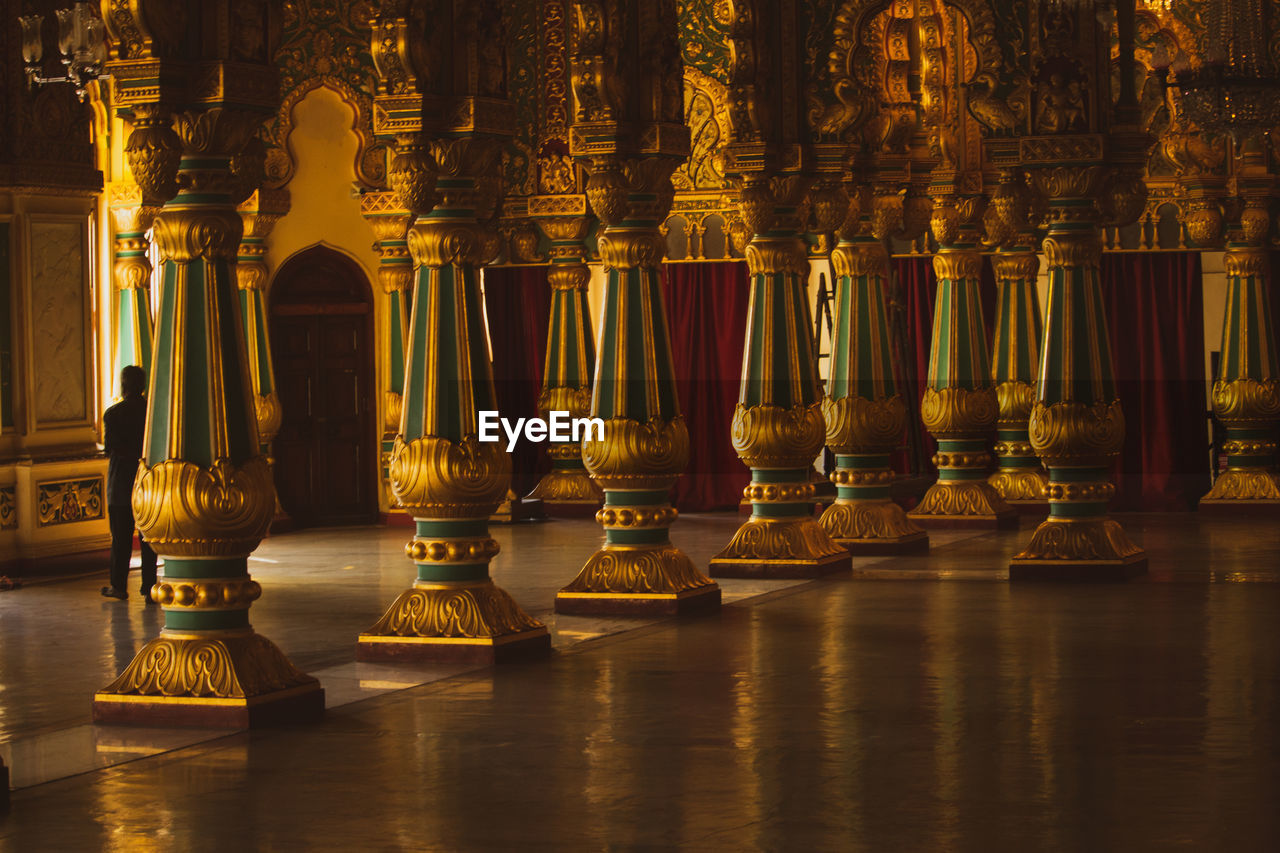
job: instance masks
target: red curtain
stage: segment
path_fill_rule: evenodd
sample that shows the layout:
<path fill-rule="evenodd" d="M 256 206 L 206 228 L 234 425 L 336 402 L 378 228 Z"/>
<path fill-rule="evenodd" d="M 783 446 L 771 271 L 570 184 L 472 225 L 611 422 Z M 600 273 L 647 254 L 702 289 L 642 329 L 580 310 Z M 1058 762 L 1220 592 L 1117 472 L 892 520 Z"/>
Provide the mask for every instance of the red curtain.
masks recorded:
<path fill-rule="evenodd" d="M 497 267 L 484 270 L 485 302 L 489 327 L 498 410 L 505 419 L 538 417 L 537 403 L 542 383 L 550 309 L 550 296 L 546 267 Z M 526 495 L 549 468 L 545 444 L 529 442 L 521 439 L 512 453 L 512 488 L 517 495 Z"/>
<path fill-rule="evenodd" d="M 907 405 L 908 415 L 906 448 L 892 456 L 893 468 L 899 473 L 917 473 L 932 476 L 937 472 L 930 460 L 936 451 L 937 443 L 923 428 L 920 418 L 920 402 L 924 392 L 931 344 L 933 310 L 937 289 L 937 282 L 930 255 L 893 257 L 890 306 L 893 312 L 890 319 L 902 341 L 905 356 L 900 363 L 897 378 Z"/>
<path fill-rule="evenodd" d="M 691 456 L 689 465 L 673 490 L 673 501 L 683 512 L 737 508 L 750 474 L 734 452 L 730 439 L 732 416 L 738 398 L 750 280 L 744 263 L 737 262 L 665 264 L 662 288 L 669 322 L 679 404 L 690 434 Z"/>
<path fill-rule="evenodd" d="M 1164 253 L 1103 254 L 1101 270 L 1102 299 L 1107 314 L 1117 387 L 1126 420 L 1125 446 L 1114 468 L 1117 490 L 1112 510 L 1179 511 L 1191 510 L 1211 485 L 1208 463 L 1201 260 L 1198 252 L 1168 252 Z"/>

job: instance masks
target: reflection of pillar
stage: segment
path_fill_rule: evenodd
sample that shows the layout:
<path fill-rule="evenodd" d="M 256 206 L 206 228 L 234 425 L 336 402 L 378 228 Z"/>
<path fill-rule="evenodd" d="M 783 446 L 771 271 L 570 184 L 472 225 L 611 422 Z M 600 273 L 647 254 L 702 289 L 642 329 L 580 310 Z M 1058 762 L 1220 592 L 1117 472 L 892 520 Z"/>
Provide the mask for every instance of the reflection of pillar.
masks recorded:
<path fill-rule="evenodd" d="M 1246 208 L 1226 248 L 1227 297 L 1218 374 L 1213 385 L 1212 402 L 1214 416 L 1226 429 L 1225 449 L 1229 467 L 1218 476 L 1210 492 L 1200 501 L 1200 510 L 1234 514 L 1244 511 L 1280 512 L 1280 477 L 1273 469 L 1276 450 L 1276 430 L 1280 420 L 1280 362 L 1277 358 L 1273 319 L 1270 314 L 1269 256 L 1264 244 L 1270 221 L 1264 206 Z"/>
<path fill-rule="evenodd" d="M 928 550 L 928 534 L 909 521 L 903 509 L 890 498 L 891 470 L 888 454 L 902 441 L 907 409 L 894 379 L 892 351 L 884 293 L 889 256 L 882 242 L 870 234 L 871 210 L 861 211 L 857 197 L 850 201 L 850 218 L 840 232 L 833 258 L 836 280 L 830 375 L 823 407 L 827 443 L 836 455 L 837 470 L 832 478 L 837 487 L 837 499 L 820 517 L 821 526 L 839 544 L 855 554 L 895 554 Z"/>
<path fill-rule="evenodd" d="M 938 281 L 926 388 L 920 407 L 925 427 L 939 441 L 936 457 L 939 477 L 909 516 L 924 527 L 1000 527 L 1017 525 L 1017 514 L 986 481 L 991 460 L 987 447 L 989 438 L 997 423 L 997 395 L 993 387 L 979 292 L 982 257 L 976 243 L 976 229 L 982 207 L 981 196 L 955 195 L 945 183 L 936 199 L 932 228 L 940 246 L 933 260 Z"/>
<path fill-rule="evenodd" d="M 405 377 L 405 349 L 408 331 L 410 290 L 413 282 L 413 264 L 408 251 L 407 232 L 412 216 L 402 205 L 393 191 L 365 193 L 361 199 L 362 214 L 374 231 L 379 259 L 378 276 L 382 287 L 388 298 L 388 378 L 384 393 L 384 417 L 382 443 L 382 477 L 389 491 L 390 485 L 389 463 L 395 436 L 399 429 L 402 410 L 402 394 Z"/>
<path fill-rule="evenodd" d="M 850 568 L 849 552 L 837 545 L 812 516 L 814 488 L 810 482 L 813 460 L 823 446 L 824 432 L 811 319 L 806 290 L 808 271 L 807 251 L 800 235 L 800 208 L 805 202 L 809 181 L 801 175 L 770 176 L 749 174 L 742 192 L 741 210 L 753 237 L 745 249 L 751 281 L 740 395 L 733 419 L 732 442 L 739 456 L 752 470 L 752 479 L 743 494 L 752 504 L 752 513 L 727 546 L 711 560 L 711 574 L 721 577 L 811 577 Z"/>
<path fill-rule="evenodd" d="M 590 272 L 585 263 L 585 247 L 582 242 L 590 220 L 584 215 L 575 217 L 562 216 L 540 219 L 540 225 L 551 241 L 551 262 L 547 277 L 552 293 L 546 358 L 539 409 L 544 419 L 552 411 L 567 411 L 570 418 L 586 418 L 590 405 L 590 377 L 595 365 L 587 294 Z M 527 497 L 540 500 L 549 515 L 570 516 L 593 515 L 601 503 L 603 492 L 588 474 L 583 463 L 580 441 L 547 445 L 552 467 Z M 570 196 L 566 200 L 581 203 L 582 213 L 586 213 L 586 198 Z"/>
<path fill-rule="evenodd" d="M 132 503 L 140 532 L 165 560 L 164 575 L 151 594 L 164 607 L 165 625 L 160 637 L 149 642 L 115 681 L 94 696 L 94 717 L 96 721 L 242 726 L 279 719 L 303 720 L 323 711 L 323 691 L 315 679 L 298 671 L 275 645 L 251 629 L 247 614 L 261 587 L 248 576 L 247 557 L 265 534 L 275 506 L 269 465 L 260 450 L 243 334 L 236 306 L 235 264 L 243 228 L 233 197 L 241 177 L 232 173 L 232 158 L 246 148 L 262 117 L 259 111 L 221 106 L 204 112 L 188 111 L 176 115 L 177 139 L 161 120 L 130 137 L 128 149 L 181 147 L 181 190 L 156 216 L 154 232 L 163 263 L 146 436 Z M 160 169 L 168 157 L 133 161 L 135 176 L 146 162 Z"/>
<path fill-rule="evenodd" d="M 1049 470 L 1049 517 L 1039 525 L 1025 549 L 1014 557 L 1010 567 L 1010 578 L 1060 578 L 1101 579 L 1128 577 L 1146 571 L 1146 555 L 1105 512 L 1114 490 L 1107 469 L 1123 445 L 1124 419 L 1114 380 L 1109 339 L 1099 280 L 1101 237 L 1093 200 L 1099 197 L 1106 172 L 1102 165 L 1039 168 L 1032 174 L 1050 200 L 1049 229 L 1043 245 L 1049 268 L 1049 301 L 1034 405 L 1029 430 L 1031 444 Z M 1111 191 L 1126 192 L 1128 185 L 1117 180 Z"/>
<path fill-rule="evenodd" d="M 605 529 L 605 545 L 590 557 L 576 578 L 556 595 L 556 610 L 562 613 L 587 614 L 672 613 L 720 604 L 720 589 L 670 542 L 669 529 L 678 514 L 669 502 L 671 485 L 689 461 L 688 431 L 679 412 L 667 320 L 660 285 L 660 267 L 665 247 L 658 228 L 672 200 L 670 176 L 677 162 L 671 157 L 632 160 L 596 159 L 587 187 L 588 199 L 605 227 L 598 244 L 607 275 L 590 416 L 605 420 L 603 441 L 583 438 L 583 458 L 589 472 L 605 490 L 605 505 L 596 517 Z"/>
<path fill-rule="evenodd" d="M 110 208 L 116 231 L 114 252 L 113 277 L 115 289 L 116 327 L 113 363 L 113 388 L 118 381 L 121 369 L 132 364 L 149 371 L 151 367 L 152 345 L 152 319 L 149 289 L 152 267 L 148 257 L 149 244 L 146 234 L 151 225 L 159 206 L 144 203 L 141 190 L 137 185 L 112 185 Z"/>
<path fill-rule="evenodd" d="M 488 220 L 496 205 L 501 146 L 497 138 L 477 135 L 433 140 L 402 139 L 391 167 L 403 201 L 419 216 L 407 236 L 417 280 L 413 293 L 401 421 L 390 463 L 392 492 L 415 519 L 416 536 L 405 546 L 418 571 L 414 586 L 400 595 L 373 627 L 358 637 L 357 660 L 417 660 L 458 659 L 491 662 L 550 650 L 548 631 L 490 579 L 489 565 L 499 548 L 488 532 L 488 519 L 508 490 L 511 461 L 500 442 L 479 442 L 478 411 L 497 409 L 479 283 L 479 267 L 490 254 L 490 242 L 479 223 Z M 431 208 L 434 193 L 440 200 Z"/>
<path fill-rule="evenodd" d="M 1041 322 L 1037 286 L 1038 257 L 1030 245 L 1018 244 L 999 251 L 993 259 L 998 295 L 992 363 L 998 406 L 996 455 L 999 469 L 989 477 L 989 483 L 1012 506 L 1045 507 L 1047 477 L 1030 444 L 1027 430 L 1035 394 L 1034 386 L 1041 332 Z"/>

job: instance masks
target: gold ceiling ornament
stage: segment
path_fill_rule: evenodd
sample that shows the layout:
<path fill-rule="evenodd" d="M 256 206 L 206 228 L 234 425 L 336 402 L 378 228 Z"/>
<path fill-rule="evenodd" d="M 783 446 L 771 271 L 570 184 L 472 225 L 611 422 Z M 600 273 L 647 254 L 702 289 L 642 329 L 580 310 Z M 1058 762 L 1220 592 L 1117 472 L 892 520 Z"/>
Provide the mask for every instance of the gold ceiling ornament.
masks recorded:
<path fill-rule="evenodd" d="M 157 203 L 161 203 L 173 197 L 178 191 L 177 177 L 179 164 L 182 154 L 182 144 L 172 126 L 172 114 L 160 104 L 143 104 L 135 107 L 129 122 L 132 128 L 125 145 L 124 154 L 134 180 L 142 189 L 144 197 Z"/>

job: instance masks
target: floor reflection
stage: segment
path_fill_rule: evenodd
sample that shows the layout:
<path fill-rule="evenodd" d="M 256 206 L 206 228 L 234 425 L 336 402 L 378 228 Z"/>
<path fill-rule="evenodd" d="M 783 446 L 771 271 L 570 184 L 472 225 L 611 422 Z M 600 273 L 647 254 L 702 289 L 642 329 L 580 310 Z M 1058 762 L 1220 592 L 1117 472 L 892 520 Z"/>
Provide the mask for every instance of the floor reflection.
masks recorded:
<path fill-rule="evenodd" d="M 862 565 L 884 577 L 843 578 L 793 587 L 704 618 L 668 622 L 566 648 L 547 661 L 466 673 L 343 707 L 317 726 L 233 736 L 15 793 L 13 814 L 0 822 L 0 844 L 19 849 L 516 849 L 604 849 L 1025 850 L 1274 849 L 1280 830 L 1275 801 L 1280 792 L 1280 584 L 1213 581 L 1274 565 L 1280 534 L 1211 536 L 1194 524 L 1135 522 L 1163 576 L 1126 585 L 1022 585 L 893 580 L 887 563 Z M 1020 534 L 954 540 L 955 558 L 941 547 L 928 559 L 970 574 L 1001 556 Z M 102 613 L 109 664 L 152 634 Z M 29 665 L 2 650 L 7 716 L 11 694 L 46 695 L 28 686 Z M 347 671 L 352 697 L 363 682 L 403 683 L 405 671 Z M 161 749 L 156 743 L 94 741 L 99 751 Z"/>

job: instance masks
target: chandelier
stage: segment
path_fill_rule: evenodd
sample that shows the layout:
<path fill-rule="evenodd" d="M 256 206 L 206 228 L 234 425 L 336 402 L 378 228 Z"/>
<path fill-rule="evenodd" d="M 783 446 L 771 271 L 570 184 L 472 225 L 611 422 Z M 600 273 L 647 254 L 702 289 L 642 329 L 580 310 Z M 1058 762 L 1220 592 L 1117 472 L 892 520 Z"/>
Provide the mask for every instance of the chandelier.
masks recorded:
<path fill-rule="evenodd" d="M 1178 110 L 1190 121 L 1207 131 L 1228 134 L 1238 146 L 1252 137 L 1270 132 L 1280 121 L 1280 72 L 1268 50 L 1267 38 L 1269 34 L 1265 0 L 1223 0 L 1204 5 L 1205 47 L 1201 63 L 1173 69 L 1168 82 L 1182 93 Z M 1170 6 L 1177 6 L 1177 0 L 1170 0 Z"/>
<path fill-rule="evenodd" d="M 38 14 L 19 17 L 22 33 L 22 49 L 27 82 L 33 87 L 53 83 L 71 82 L 79 99 L 84 100 L 86 86 L 89 81 L 103 78 L 102 68 L 106 58 L 105 32 L 103 20 L 97 15 L 93 3 L 77 2 L 74 7 L 55 11 L 58 28 L 57 42 L 64 70 L 60 76 L 43 77 L 41 63 L 44 53 L 42 34 L 43 16 Z"/>

